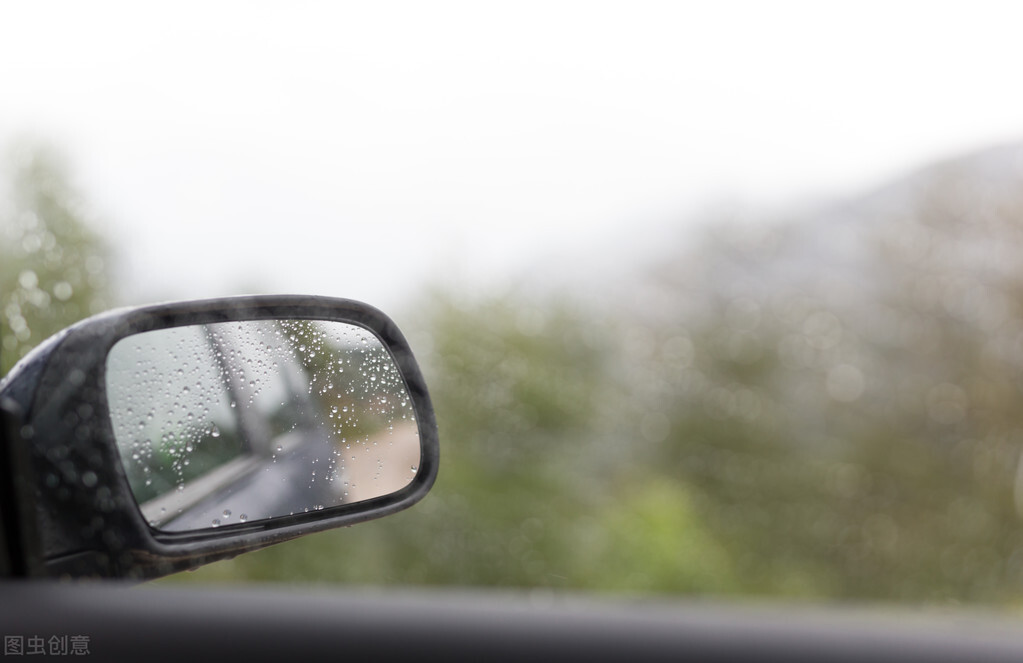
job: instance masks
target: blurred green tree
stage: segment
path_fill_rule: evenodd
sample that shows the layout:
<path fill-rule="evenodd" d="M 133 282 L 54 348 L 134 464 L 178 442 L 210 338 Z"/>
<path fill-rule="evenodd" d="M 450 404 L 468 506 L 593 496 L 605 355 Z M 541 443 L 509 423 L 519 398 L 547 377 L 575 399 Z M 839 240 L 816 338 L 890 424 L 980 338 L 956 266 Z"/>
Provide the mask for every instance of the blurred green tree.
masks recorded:
<path fill-rule="evenodd" d="M 73 322 L 108 308 L 111 300 L 108 276 L 108 249 L 99 236 L 91 229 L 83 200 L 70 185 L 66 170 L 53 150 L 36 145 L 20 144 L 8 151 L 4 170 L 7 174 L 0 190 L 0 326 L 3 330 L 0 351 L 0 375 L 4 374 L 35 345 Z"/>
<path fill-rule="evenodd" d="M 704 592 L 735 590 L 728 553 L 708 533 L 690 502 L 686 485 L 654 480 L 629 460 L 633 424 L 623 417 L 622 397 L 614 371 L 618 351 L 612 325 L 601 316 L 563 300 L 542 301 L 515 294 L 468 302 L 440 293 L 427 299 L 418 316 L 426 349 L 419 354 L 434 402 L 442 441 L 442 465 L 437 484 L 423 503 L 408 511 L 354 528 L 308 537 L 174 577 L 169 582 L 249 579 L 366 584 L 545 587 L 621 592 Z"/>
<path fill-rule="evenodd" d="M 1022 271 L 1014 257 L 1023 246 L 1023 201 L 1014 180 L 1000 182 L 984 164 L 967 161 L 940 166 L 901 184 L 889 202 L 882 197 L 760 234 L 743 229 L 719 233 L 687 259 L 659 272 L 667 301 L 687 303 L 649 321 L 652 355 L 637 367 L 641 383 L 663 384 L 658 393 L 667 422 L 651 466 L 690 486 L 702 521 L 736 558 L 734 569 L 747 593 L 889 601 L 1015 603 L 1023 593 L 1023 540 L 1020 460 L 1023 447 L 1023 377 L 1019 347 L 1023 336 Z"/>
<path fill-rule="evenodd" d="M 1018 606 L 1023 594 L 1023 271 L 1016 256 L 1023 250 L 1023 199 L 1018 190 L 1019 148 L 992 158 L 942 164 L 869 196 L 786 223 L 721 229 L 683 247 L 607 311 L 581 308 L 569 299 L 506 296 L 468 302 L 444 295 L 427 299 L 422 314 L 420 355 L 437 409 L 443 448 L 440 478 L 433 493 L 414 510 L 348 530 L 318 535 L 202 569 L 193 578 L 215 578 L 544 587 L 649 593 L 730 594 L 921 603 L 963 602 Z"/>

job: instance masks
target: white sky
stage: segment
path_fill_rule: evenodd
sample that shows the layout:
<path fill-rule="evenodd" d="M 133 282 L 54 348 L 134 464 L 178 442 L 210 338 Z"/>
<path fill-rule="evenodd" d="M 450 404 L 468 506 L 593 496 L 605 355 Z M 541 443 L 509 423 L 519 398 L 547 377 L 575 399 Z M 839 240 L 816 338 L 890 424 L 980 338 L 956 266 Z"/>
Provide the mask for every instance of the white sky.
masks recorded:
<path fill-rule="evenodd" d="M 172 2 L 155 9 L 147 3 L 71 2 L 4 2 L 0 7 L 0 146 L 17 136 L 35 136 L 63 148 L 80 188 L 104 220 L 121 256 L 122 294 L 128 301 L 213 296 L 253 290 L 326 294 L 367 300 L 384 308 L 407 301 L 423 284 L 499 286 L 526 270 L 536 278 L 599 278 L 664 243 L 702 206 L 730 195 L 771 205 L 796 197 L 851 194 L 936 158 L 1023 137 L 1022 12 L 1011 3 L 551 2 Z"/>

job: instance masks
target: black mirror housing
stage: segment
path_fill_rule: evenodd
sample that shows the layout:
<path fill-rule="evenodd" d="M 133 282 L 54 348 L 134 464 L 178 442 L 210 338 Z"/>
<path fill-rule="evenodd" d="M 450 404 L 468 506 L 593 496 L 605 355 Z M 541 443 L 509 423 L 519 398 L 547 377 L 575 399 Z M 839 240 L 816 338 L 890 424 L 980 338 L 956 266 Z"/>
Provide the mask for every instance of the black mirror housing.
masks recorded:
<path fill-rule="evenodd" d="M 423 378 L 407 342 L 392 321 L 377 309 L 355 301 L 322 297 L 284 295 L 239 297 L 164 304 L 108 312 L 76 324 L 41 344 L 0 381 L 0 406 L 3 410 L 6 470 L 3 487 L 12 494 L 15 509 L 4 515 L 9 548 L 17 538 L 21 556 L 11 566 L 24 576 L 151 578 L 198 566 L 314 532 L 353 524 L 395 513 L 419 501 L 430 490 L 438 471 L 439 449 L 435 416 Z M 182 326 L 261 320 L 305 320 L 348 323 L 372 333 L 388 352 L 405 384 L 418 425 L 420 446 L 419 467 L 410 482 L 398 491 L 361 501 L 216 528 L 174 532 L 153 528 L 143 515 L 129 485 L 114 436 L 105 381 L 106 357 L 116 342 L 134 334 Z"/>

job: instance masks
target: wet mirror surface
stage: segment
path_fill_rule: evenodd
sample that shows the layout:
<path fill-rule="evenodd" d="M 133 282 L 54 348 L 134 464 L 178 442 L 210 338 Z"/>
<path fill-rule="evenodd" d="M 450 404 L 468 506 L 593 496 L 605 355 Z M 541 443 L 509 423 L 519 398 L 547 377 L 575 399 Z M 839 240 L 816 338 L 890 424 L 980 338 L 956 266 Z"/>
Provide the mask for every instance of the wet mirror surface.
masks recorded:
<path fill-rule="evenodd" d="M 263 320 L 177 327 L 132 335 L 116 343 L 107 357 L 106 382 L 113 430 L 130 487 L 148 523 L 163 531 L 182 531 L 217 527 L 327 508 L 390 494 L 412 482 L 420 461 L 420 439 L 414 409 L 401 374 L 387 350 L 371 332 L 352 324 L 307 320 Z"/>

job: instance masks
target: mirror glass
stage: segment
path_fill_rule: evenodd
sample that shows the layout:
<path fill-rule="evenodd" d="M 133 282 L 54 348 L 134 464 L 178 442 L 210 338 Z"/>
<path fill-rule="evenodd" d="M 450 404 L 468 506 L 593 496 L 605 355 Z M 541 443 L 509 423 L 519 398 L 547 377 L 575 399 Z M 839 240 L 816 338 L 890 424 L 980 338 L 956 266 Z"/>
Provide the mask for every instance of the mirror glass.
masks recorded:
<path fill-rule="evenodd" d="M 106 385 L 113 430 L 128 481 L 145 518 L 155 528 L 166 531 L 204 529 L 311 511 L 382 496 L 401 489 L 414 478 L 420 460 L 420 437 L 413 406 L 402 376 L 386 347 L 368 330 L 347 323 L 305 320 L 264 320 L 185 326 L 140 333 L 120 340 L 111 350 L 106 361 Z"/>

